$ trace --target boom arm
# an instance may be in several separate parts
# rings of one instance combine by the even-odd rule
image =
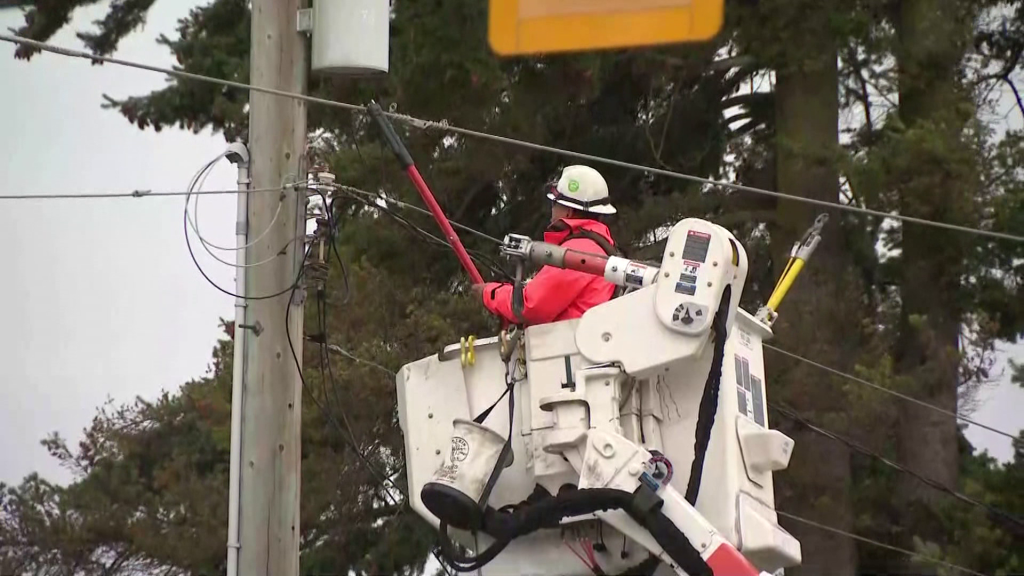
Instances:
[[[575,270],[603,277],[615,285],[630,288],[641,288],[653,284],[658,272],[658,268],[649,264],[620,257],[595,254],[544,242],[534,241],[526,236],[511,234],[505,237],[500,251],[507,256],[524,260],[539,266],[549,265],[559,268]]]

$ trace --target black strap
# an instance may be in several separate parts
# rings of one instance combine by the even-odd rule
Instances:
[[[615,256],[624,257],[624,253],[618,248],[611,243],[608,239],[601,235],[591,231],[583,229],[578,229],[570,234],[559,243],[559,246],[572,239],[583,238],[589,239],[593,241],[609,256]],[[625,288],[622,286],[617,286],[613,292],[612,299],[617,298],[625,293]],[[552,227],[557,229],[559,223],[566,227],[565,223],[560,221]]]
[[[702,471],[718,406],[721,376],[723,367],[727,319],[731,298],[731,286],[727,286],[723,292],[720,304],[713,321],[714,339],[713,359],[699,406],[695,434],[694,459],[692,463],[686,491],[685,498],[692,506],[696,506],[702,478]]]
[[[477,424],[482,424],[486,419],[490,413],[505,396],[510,393],[511,387],[506,385],[506,388],[496,401],[495,400],[492,404],[473,419],[473,422]]]
[[[493,404],[478,415],[473,421],[481,425],[497,404],[507,395],[508,399],[509,415],[508,434],[505,442],[478,501],[479,506],[483,509],[487,507],[487,502],[494,487],[512,452],[511,442],[513,433],[514,419],[514,395],[512,391],[516,381],[511,370],[510,363],[506,363],[506,389]]]
[[[563,194],[557,190],[557,185],[549,189],[555,201],[564,200],[575,204],[585,211],[590,211],[590,208],[600,206],[611,204],[610,197],[607,197],[590,201],[585,201]]]
[[[594,241],[604,252],[607,256],[621,256],[622,252],[605,237],[597,233],[584,229],[577,229],[570,234],[559,243],[559,245],[563,244],[568,241],[574,239],[585,238]]]
[[[511,308],[514,315],[519,323],[525,323],[523,316],[525,305],[524,283],[518,280],[513,284],[512,291]]]

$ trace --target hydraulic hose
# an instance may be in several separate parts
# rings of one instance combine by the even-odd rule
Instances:
[[[563,518],[584,515],[607,510],[622,509],[647,530],[672,560],[691,576],[713,576],[711,569],[686,537],[660,509],[663,500],[645,485],[641,485],[635,493],[604,488],[586,489],[565,488],[556,496],[551,496],[538,486],[532,496],[511,511],[499,511],[489,507],[485,511],[483,531],[494,538],[495,542],[477,556],[471,557],[457,553],[447,534],[447,524],[442,520],[440,527],[441,549],[458,572],[476,571],[491,561],[514,539],[544,528],[557,528]]]

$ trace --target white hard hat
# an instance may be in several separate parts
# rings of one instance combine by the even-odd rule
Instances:
[[[597,214],[615,214],[616,210],[610,202],[608,189],[606,181],[598,171],[587,166],[579,165],[572,165],[564,169],[557,183],[550,187],[547,195],[548,199],[568,207]]]

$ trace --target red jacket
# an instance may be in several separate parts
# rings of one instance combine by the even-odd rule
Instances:
[[[600,277],[577,271],[545,266],[524,286],[524,305],[522,319],[527,326],[578,318],[588,309],[611,299],[616,286]],[[604,255],[604,250],[594,241],[588,238],[574,238],[562,244],[564,239],[578,230],[583,229],[600,235],[613,243],[608,227],[598,221],[587,219],[563,219],[554,223],[544,234],[544,241],[553,244],[560,244],[577,250]],[[482,295],[484,305],[490,312],[512,323],[519,323],[512,309],[512,285],[507,283],[486,283]]]

